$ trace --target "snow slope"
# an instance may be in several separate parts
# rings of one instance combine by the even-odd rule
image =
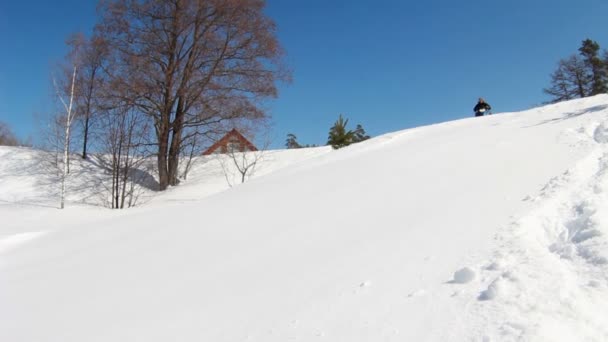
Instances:
[[[203,175],[217,173],[217,168],[200,169],[195,179],[137,208],[121,212],[78,206],[62,211],[8,199],[26,197],[8,194],[26,192],[12,162],[0,162],[0,214],[4,218],[0,232],[0,341],[485,341],[608,341],[608,160],[608,96],[603,95],[514,113],[467,119],[392,133],[337,151],[321,150],[290,151],[290,161],[281,162],[279,155],[264,175],[227,191],[198,194],[206,188]],[[9,152],[26,158],[33,152],[0,150],[0,161]]]

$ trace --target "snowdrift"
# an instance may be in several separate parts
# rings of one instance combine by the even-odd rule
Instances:
[[[200,169],[196,179],[139,207],[118,213],[99,208],[74,206],[64,212],[25,201],[29,180],[20,179],[12,162],[0,161],[0,187],[2,194],[0,240],[0,341],[319,341],[608,341],[608,168],[608,96],[598,96],[529,110],[461,120],[387,134],[341,150],[290,151],[293,159],[276,158],[263,175],[226,191],[218,188],[203,195],[205,175],[218,171]],[[7,160],[7,152],[25,158],[33,152],[2,149],[0,160]]]

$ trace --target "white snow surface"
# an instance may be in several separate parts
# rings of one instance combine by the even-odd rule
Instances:
[[[465,119],[383,135],[338,151],[322,148],[268,152],[251,178],[242,185],[229,187],[217,160],[199,158],[187,181],[161,194],[143,188],[139,207],[115,212],[102,207],[92,184],[102,184],[104,175],[93,163],[74,160],[67,210],[58,210],[54,178],[43,175],[37,156],[42,152],[0,146],[0,341],[20,342],[145,341],[278,341],[608,341],[608,95],[602,95],[519,112]]]

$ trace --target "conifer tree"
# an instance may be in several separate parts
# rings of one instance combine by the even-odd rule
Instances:
[[[286,144],[287,149],[295,149],[302,148],[302,146],[297,142],[297,138],[294,134],[290,133],[287,135]]]
[[[353,142],[354,132],[346,129],[346,126],[348,122],[348,119],[344,120],[344,119],[340,113],[339,118],[331,128],[330,128],[327,145],[331,145],[334,149],[338,149],[349,145]]]
[[[366,134],[365,130],[363,129],[362,125],[358,124],[353,132],[353,143],[357,143],[362,141],[370,139],[370,136]]]
[[[583,58],[586,69],[586,75],[587,81],[590,85],[590,95],[602,94],[608,92],[608,73],[606,69],[606,63],[599,57],[600,47],[598,43],[589,39],[582,41],[582,45],[579,49],[580,54]]]

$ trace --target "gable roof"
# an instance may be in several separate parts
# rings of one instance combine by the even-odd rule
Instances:
[[[239,142],[240,151],[255,151],[259,150],[236,129],[232,129],[223,137],[206,150],[202,155],[209,155],[215,153],[219,148],[221,153],[226,153],[228,144],[235,141],[235,140]]]

